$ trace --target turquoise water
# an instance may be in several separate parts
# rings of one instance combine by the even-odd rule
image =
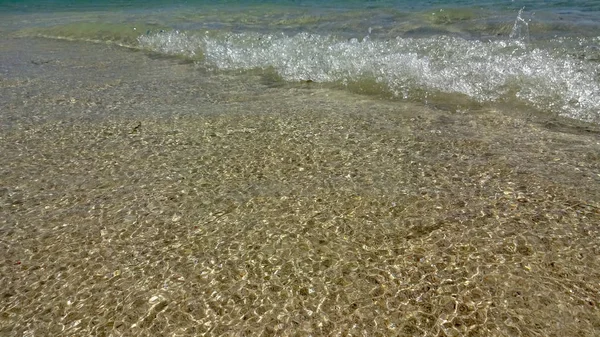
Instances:
[[[600,120],[600,3],[593,1],[349,1],[179,1],[90,1],[0,1],[0,32],[7,36],[54,38],[112,44],[185,59],[215,72],[260,72],[281,83],[315,83],[392,100],[406,100],[452,106],[459,110],[473,105],[508,104],[542,113],[595,122]]]

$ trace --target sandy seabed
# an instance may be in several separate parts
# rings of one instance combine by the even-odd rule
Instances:
[[[10,336],[583,336],[600,335],[600,130],[599,126],[488,108],[450,111],[420,104],[388,101],[306,84],[297,86],[277,85],[257,75],[210,74],[191,64],[102,45],[26,39],[2,41],[0,52],[0,184],[0,334]]]

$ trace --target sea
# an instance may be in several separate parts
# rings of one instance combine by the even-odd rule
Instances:
[[[214,74],[261,74],[275,85],[308,84],[340,89],[393,101],[414,101],[453,110],[467,110],[471,106],[513,106],[524,111],[596,123],[600,121],[600,3],[596,1],[523,0],[471,1],[462,0],[440,1],[372,0],[325,1],[293,0],[285,1],[162,1],[158,0],[136,1],[13,1],[1,0],[0,5],[0,36],[7,37],[56,39],[96,44],[107,44],[142,51],[137,57],[170,56],[196,64]],[[16,71],[6,63],[0,66],[0,76],[8,78]]]
[[[564,0],[191,0],[187,1],[145,0],[0,0],[0,336],[600,336],[600,1]]]

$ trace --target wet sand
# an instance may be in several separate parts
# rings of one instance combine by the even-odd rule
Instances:
[[[387,101],[311,85],[275,85],[259,75],[217,75],[174,59],[162,59],[109,46],[40,40],[4,40],[0,76],[0,262],[0,334],[19,336],[160,336],[251,336],[328,335],[408,336],[595,336],[600,330],[600,130],[599,126],[488,108],[447,111],[420,104]]]

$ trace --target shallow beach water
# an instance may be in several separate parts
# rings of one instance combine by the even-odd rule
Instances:
[[[386,100],[311,82],[283,83],[261,73],[214,72],[188,60],[120,48],[115,45],[30,38],[0,40],[0,285],[0,334],[14,336],[293,336],[595,336],[600,330],[600,126],[502,106],[469,105],[463,110],[432,104]]]

